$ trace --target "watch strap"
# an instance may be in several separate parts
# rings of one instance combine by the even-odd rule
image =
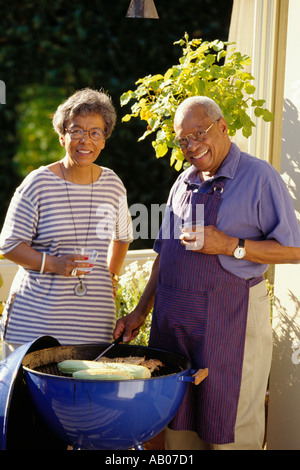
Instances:
[[[244,248],[245,246],[245,240],[240,238],[239,239],[238,246],[236,247]]]

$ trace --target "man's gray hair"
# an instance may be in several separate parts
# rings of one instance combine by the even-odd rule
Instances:
[[[61,135],[65,134],[65,129],[68,121],[76,116],[80,115],[85,116],[89,114],[97,114],[101,115],[105,123],[105,137],[108,138],[111,134],[115,126],[116,120],[116,112],[110,97],[105,92],[94,90],[89,88],[85,88],[76,92],[72,95],[62,104],[57,109],[52,120],[53,126],[56,132]]]
[[[191,96],[193,97],[186,98],[178,107],[176,111],[174,121],[178,117],[183,115],[185,112],[194,108],[201,107],[203,108],[207,116],[214,121],[224,117],[220,107],[214,100],[206,96]]]

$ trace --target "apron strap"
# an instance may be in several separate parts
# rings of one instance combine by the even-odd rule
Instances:
[[[266,279],[264,278],[263,274],[259,275],[261,276],[251,278],[250,280],[249,278],[249,286],[252,287],[258,284],[264,280]]]
[[[223,192],[225,184],[225,178],[217,178],[212,185],[208,192],[208,194],[214,194],[220,197]]]

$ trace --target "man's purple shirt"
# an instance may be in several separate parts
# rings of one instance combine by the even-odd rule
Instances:
[[[228,154],[216,174],[211,178],[203,182],[200,181],[198,170],[193,166],[181,173],[171,189],[167,205],[172,207],[186,189],[186,183],[195,184],[199,191],[207,193],[216,178],[224,177],[226,182],[222,196],[223,201],[218,214],[217,228],[231,236],[252,240],[275,240],[284,246],[300,247],[300,233],[299,224],[296,217],[292,199],[282,178],[279,174],[268,162],[259,159],[241,151],[236,144],[232,143]],[[249,278],[258,276],[266,271],[268,266],[245,260],[236,260],[233,256],[219,255],[220,262],[225,269],[240,277]],[[160,242],[158,238],[154,245],[154,250],[160,252]]]

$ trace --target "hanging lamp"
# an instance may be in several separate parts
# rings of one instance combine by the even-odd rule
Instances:
[[[159,17],[153,0],[131,0],[126,16],[128,18],[145,18],[158,19]]]

